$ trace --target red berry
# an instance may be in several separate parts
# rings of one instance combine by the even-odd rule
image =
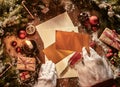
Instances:
[[[18,44],[17,43],[16,41],[12,41],[11,45],[14,47]]]
[[[116,53],[114,53],[114,56],[118,56],[118,54]]]
[[[108,49],[108,53],[112,53],[113,52],[112,49]]]
[[[114,55],[113,54],[113,53],[108,53],[107,52],[106,57],[109,58]]]
[[[112,61],[110,62],[113,64],[116,62]]]
[[[113,53],[109,53],[110,56],[113,56]]]
[[[91,16],[89,19],[90,24],[93,25],[97,25],[98,23],[98,17],[96,16]]]
[[[107,58],[110,58],[110,56],[108,52],[106,55]]]
[[[21,52],[21,48],[19,47],[17,47],[16,50],[17,53]]]

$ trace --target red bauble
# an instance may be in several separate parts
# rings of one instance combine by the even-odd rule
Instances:
[[[18,44],[17,43],[16,41],[12,41],[11,45],[14,47]]]
[[[100,22],[99,21],[97,16],[91,16],[89,19],[90,24],[92,25],[96,25]]]
[[[27,35],[25,30],[20,30],[18,34],[18,35],[20,39],[24,39],[26,36]]]
[[[24,34],[19,34],[19,38],[22,39],[23,39],[27,36]]]
[[[21,48],[19,47],[17,47],[16,50],[17,53],[21,52]]]

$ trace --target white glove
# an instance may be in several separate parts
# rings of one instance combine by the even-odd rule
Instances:
[[[56,87],[56,83],[57,77],[55,68],[55,64],[51,61],[47,61],[46,63],[41,65],[41,68],[39,74],[38,83],[34,85],[36,86],[33,87]]]
[[[99,83],[109,79],[113,78],[113,74],[111,69],[108,64],[105,58],[103,58],[96,53],[95,50],[94,51],[91,47],[90,50],[90,57],[88,54],[85,48],[85,46],[82,50],[83,57],[83,61],[78,63],[78,64],[75,65],[75,69],[78,71],[79,77],[79,82],[82,87],[89,87],[95,85],[97,83]]]

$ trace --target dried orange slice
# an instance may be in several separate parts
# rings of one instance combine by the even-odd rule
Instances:
[[[34,34],[36,30],[35,27],[36,26],[30,25],[26,27],[26,33],[30,35]]]

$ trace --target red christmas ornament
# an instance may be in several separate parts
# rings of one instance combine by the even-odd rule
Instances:
[[[27,35],[25,30],[20,30],[18,34],[18,36],[20,39],[24,39],[26,36]]]
[[[17,43],[16,41],[12,41],[11,45],[14,47],[18,44]]]
[[[21,52],[21,48],[19,47],[17,47],[16,50],[17,53]]]
[[[27,36],[24,34],[20,34],[19,37],[21,39],[23,39]]]
[[[97,16],[91,16],[89,19],[90,24],[92,25],[96,25],[100,22],[99,21]]]

